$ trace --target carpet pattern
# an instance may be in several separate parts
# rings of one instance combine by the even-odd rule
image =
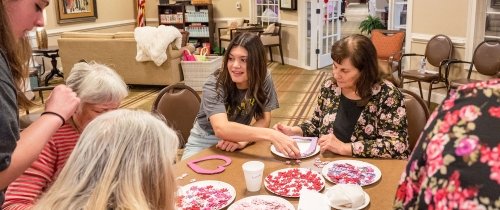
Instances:
[[[321,85],[324,80],[330,77],[331,73],[331,67],[327,67],[321,70],[305,70],[297,67],[286,65],[282,65],[278,63],[271,63],[268,67],[271,72],[278,96],[280,107],[272,112],[272,117],[271,126],[279,122],[288,125],[295,125],[306,119],[310,119],[314,110]],[[129,95],[121,104],[120,108],[141,109],[149,112],[153,103],[162,86],[135,86],[129,86]],[[43,110],[43,105],[37,94],[34,102],[39,105],[30,109],[30,113],[41,113]],[[55,85],[62,82],[62,80],[54,80],[51,85]],[[24,110],[20,110],[20,116],[25,114]],[[45,98],[48,96],[48,91],[44,92]]]

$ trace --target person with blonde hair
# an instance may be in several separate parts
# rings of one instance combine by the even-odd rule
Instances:
[[[68,87],[75,91],[81,100],[79,107],[67,123],[60,127],[45,146],[38,158],[23,174],[10,184],[5,195],[5,202],[2,207],[4,210],[15,209],[26,209],[30,208],[44,191],[55,181],[57,176],[63,167],[76,144],[81,133],[90,121],[99,115],[108,111],[117,109],[122,101],[128,94],[127,86],[119,75],[112,69],[104,65],[93,62],[88,63],[82,62],[74,65],[66,81]]]
[[[33,209],[139,209],[143,210],[150,209],[174,209],[176,186],[172,168],[177,148],[179,144],[177,134],[160,119],[145,111],[121,109],[106,113],[98,117],[90,123],[82,134],[76,147],[58,178],[52,186],[35,205]]]

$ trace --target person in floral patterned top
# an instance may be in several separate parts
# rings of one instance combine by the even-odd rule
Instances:
[[[466,85],[459,88],[455,94],[451,94],[431,116],[403,173],[396,193],[394,207],[396,209],[500,209],[500,132],[497,127],[500,122],[500,78],[487,81]]]
[[[381,78],[378,68],[375,48],[369,39],[362,35],[351,35],[338,41],[332,46],[333,72],[333,77],[324,82],[312,119],[297,126],[286,126],[278,123],[274,128],[288,135],[311,136],[319,136],[318,143],[322,152],[329,151],[342,155],[358,157],[372,157],[406,159],[409,154],[406,110],[404,104],[404,96],[393,84]]]

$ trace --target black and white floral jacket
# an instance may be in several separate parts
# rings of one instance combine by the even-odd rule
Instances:
[[[376,84],[372,87],[372,96],[369,101],[365,106],[355,126],[351,139],[352,153],[354,157],[373,157],[384,158],[407,159],[410,153],[409,149],[406,111],[404,103],[404,96],[393,84],[387,81]],[[303,136],[319,136],[333,133],[333,125],[338,111],[341,93],[341,89],[331,78],[324,82],[312,119],[299,125],[303,132]]]

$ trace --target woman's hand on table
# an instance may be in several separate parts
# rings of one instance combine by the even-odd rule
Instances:
[[[216,146],[216,148],[218,148],[224,151],[233,152],[238,149],[242,149],[247,146],[250,142],[235,142],[224,140],[219,140]]]
[[[336,154],[350,156],[352,156],[351,144],[349,143],[345,143],[341,141],[333,134],[327,134],[329,135],[324,135],[319,138],[318,140],[318,144],[320,147],[321,154],[322,153],[326,151],[330,151]]]
[[[279,152],[289,157],[294,158],[299,158],[301,157],[300,150],[296,142],[290,137],[282,133],[276,132],[279,135],[271,141],[272,143]]]

